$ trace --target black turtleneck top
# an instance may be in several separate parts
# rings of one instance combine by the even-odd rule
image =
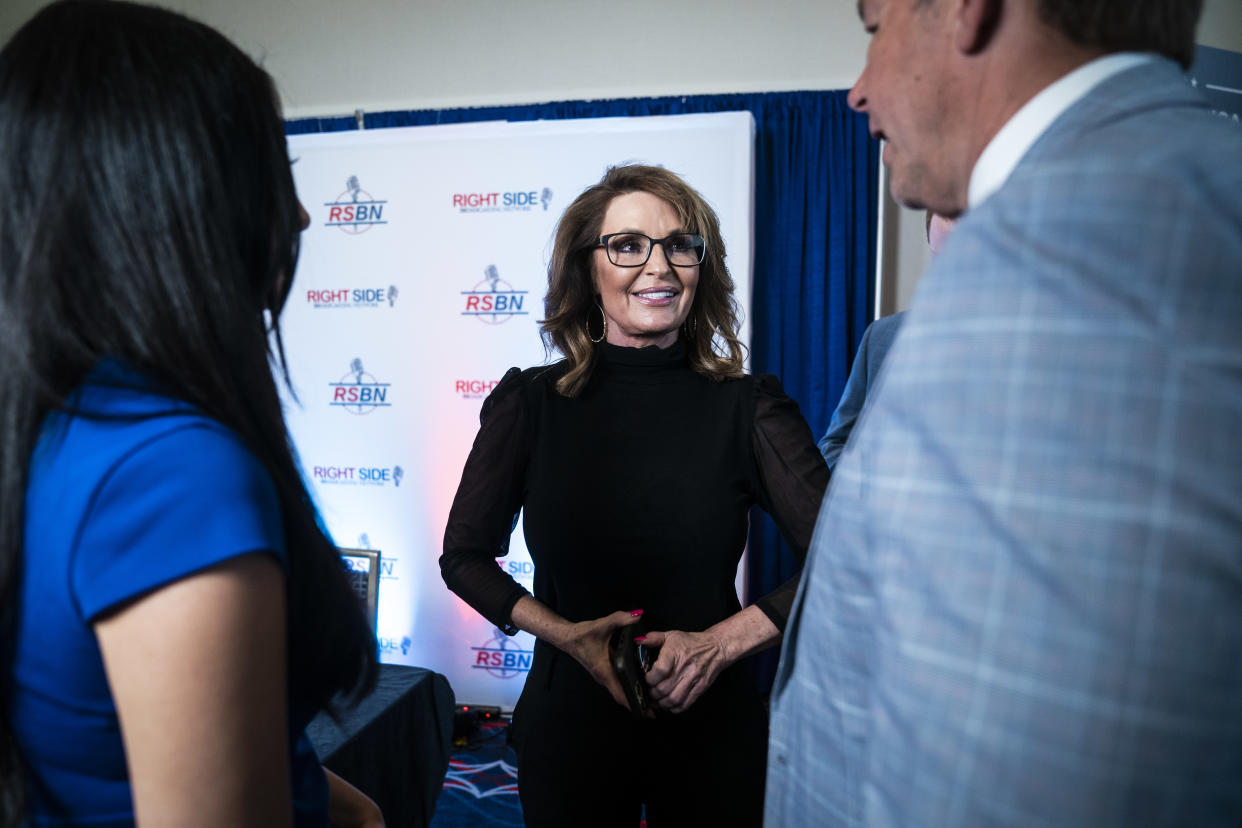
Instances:
[[[480,427],[449,515],[440,565],[447,585],[495,625],[513,635],[510,612],[526,590],[495,564],[505,553],[520,510],[524,510],[524,536],[535,565],[534,596],[570,621],[590,620],[618,610],[644,608],[643,629],[700,631],[741,609],[732,583],[747,537],[749,507],[756,502],[773,517],[800,561],[805,556],[829,474],[806,423],[775,377],[760,374],[717,382],[691,371],[682,342],[667,348],[624,348],[601,342],[592,376],[578,398],[563,397],[554,386],[566,363],[507,373],[482,406]],[[796,577],[755,602],[781,630],[785,625],[797,586]]]

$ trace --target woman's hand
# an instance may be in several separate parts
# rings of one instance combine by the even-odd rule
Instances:
[[[668,631],[648,633],[642,643],[648,647],[658,648],[659,656],[647,675],[651,699],[658,706],[673,713],[682,713],[698,700],[724,669],[732,663],[721,640],[709,631],[703,632]]]
[[[607,689],[617,703],[629,710],[623,690],[612,669],[609,648],[611,636],[618,628],[639,623],[643,610],[619,611],[590,621],[570,622],[528,594],[519,599],[511,611],[511,620],[515,626],[532,634],[574,658],[602,686]]]
[[[620,683],[613,668],[609,646],[612,635],[619,628],[635,624],[641,619],[642,613],[641,609],[628,612],[619,611],[597,619],[571,624],[564,642],[558,646],[582,665],[594,679],[610,693],[616,702],[628,710],[629,706]]]
[[[738,660],[780,641],[781,632],[757,606],[750,606],[701,632],[665,631],[648,633],[641,643],[650,648],[658,648],[659,656],[647,675],[651,698],[656,705],[673,713],[682,713],[697,701],[725,669]]]

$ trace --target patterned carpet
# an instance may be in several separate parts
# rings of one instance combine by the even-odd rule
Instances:
[[[499,720],[480,723],[479,730],[463,743],[457,744],[451,757],[444,784],[429,828],[523,828],[524,824],[517,788],[516,756],[507,743],[508,720]],[[646,828],[645,818],[639,822],[637,828]]]
[[[482,826],[503,828],[524,826],[517,792],[516,759],[506,740],[508,721],[484,722],[464,745],[457,745],[451,757],[443,789],[438,800],[430,828],[478,828]]]

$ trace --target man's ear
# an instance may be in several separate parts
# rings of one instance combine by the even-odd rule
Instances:
[[[961,54],[974,55],[984,51],[991,42],[1006,6],[1006,0],[952,0],[958,6],[955,13],[956,32],[955,45]]]

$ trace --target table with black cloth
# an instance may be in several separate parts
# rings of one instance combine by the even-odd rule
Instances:
[[[319,714],[306,730],[322,763],[373,799],[383,812],[388,827],[429,826],[449,762],[455,702],[450,685],[443,675],[421,668],[398,665],[381,665],[375,689],[354,706],[341,708],[336,722],[328,714]]]

